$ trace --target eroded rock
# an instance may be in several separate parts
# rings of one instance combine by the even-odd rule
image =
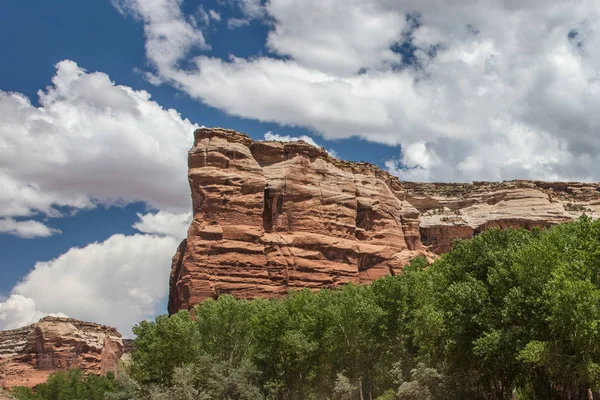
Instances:
[[[174,255],[170,284],[169,313],[187,309],[205,299],[228,293],[240,298],[271,297],[283,295],[291,288],[330,288],[350,282],[367,283],[384,275],[397,273],[414,256],[423,255],[430,260],[450,249],[454,240],[468,238],[490,227],[543,227],[575,219],[583,213],[594,216],[600,211],[600,188],[599,184],[537,182],[533,181],[477,182],[470,184],[418,183],[403,182],[372,164],[348,162],[331,157],[327,152],[301,141],[295,142],[254,141],[244,134],[221,128],[200,128],[195,133],[195,141],[188,160],[194,216],[187,237]]]
[[[81,369],[87,374],[94,374],[105,375],[110,372],[116,374],[117,370],[117,364],[123,353],[123,345],[121,335],[115,328],[66,318],[46,317],[34,324],[14,330],[0,331],[0,387],[28,386],[32,387],[40,383],[45,382],[49,375],[57,371],[73,369]]]

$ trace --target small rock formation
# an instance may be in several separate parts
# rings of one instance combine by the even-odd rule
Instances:
[[[110,372],[117,374],[117,364],[123,353],[123,345],[120,333],[114,328],[67,318],[45,317],[38,322],[28,326],[14,330],[0,331],[0,387],[28,386],[32,387],[38,384],[45,382],[49,375],[57,371],[79,368],[88,374],[105,375]]]
[[[600,211],[600,184],[539,182],[535,181],[477,182],[470,184],[418,183],[403,182],[372,164],[342,161],[330,156],[327,152],[301,141],[294,142],[254,141],[244,134],[220,128],[196,129],[193,148],[189,152],[188,165],[194,217],[188,232],[188,238],[182,242],[173,258],[170,286],[169,313],[187,309],[205,299],[228,293],[240,298],[271,297],[283,295],[290,289],[334,287],[349,282],[367,283],[384,275],[398,273],[411,258],[422,254],[430,260],[450,249],[454,240],[471,237],[490,227],[545,227],[577,218],[584,213],[596,217]]]

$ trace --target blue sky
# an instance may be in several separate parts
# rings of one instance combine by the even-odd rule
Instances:
[[[0,45],[0,50],[6,59],[14,62],[0,63],[0,89],[9,92],[18,92],[28,96],[34,105],[38,105],[37,91],[49,85],[56,71],[55,64],[63,60],[72,60],[88,71],[102,71],[118,84],[150,92],[153,99],[165,108],[174,108],[185,118],[202,125],[229,127],[243,132],[255,139],[262,139],[267,131],[291,136],[314,135],[309,130],[299,127],[285,127],[275,123],[262,123],[254,120],[235,117],[193,99],[168,85],[151,85],[141,72],[150,69],[145,54],[143,24],[131,17],[122,15],[109,1],[82,2],[77,0],[68,0],[53,4],[43,0],[24,2],[10,0],[3,5],[4,11],[0,15],[0,35],[5,38],[18,36],[19,40],[4,40]],[[148,211],[148,206],[141,201],[125,205],[111,205],[80,211],[66,217],[46,219],[42,214],[36,217],[62,233],[47,237],[24,238],[11,234],[0,234],[0,298],[9,297],[12,288],[34,267],[36,262],[52,260],[74,247],[84,247],[91,242],[102,242],[117,232],[130,235],[137,231],[131,226],[138,220],[136,214]],[[244,29],[231,30],[216,25],[209,35],[215,49],[207,52],[219,57],[227,57],[231,54],[242,57],[257,55],[264,51],[264,42],[267,30],[262,24],[255,23]],[[341,141],[331,141],[320,139],[318,144],[335,150],[340,157],[357,161],[366,160],[382,165],[386,160],[398,154],[397,148],[356,139]],[[190,2],[185,3],[191,13],[201,4],[205,7],[220,6],[215,2]],[[164,298],[157,311],[166,313]]]
[[[441,9],[437,1],[385,1],[181,0],[32,1],[6,0],[0,7],[0,54],[0,186],[0,320],[0,329],[14,327],[53,313],[115,325],[127,334],[133,322],[164,312],[170,260],[189,220],[189,191],[186,185],[185,154],[191,143],[193,129],[200,125],[233,128],[256,139],[308,137],[343,159],[372,162],[406,180],[455,181],[519,179],[598,180],[600,82],[598,78],[600,6],[591,1],[568,5],[561,1],[537,2],[464,1]]]
[[[0,33],[3,37],[19,36],[19,41],[3,41],[0,48],[5,57],[15,62],[0,63],[0,89],[24,93],[35,104],[37,100],[37,91],[49,85],[57,62],[67,59],[75,61],[86,70],[106,72],[116,83],[150,91],[154,100],[164,107],[177,109],[184,117],[203,125],[228,127],[244,132],[256,139],[263,139],[264,133],[270,131],[288,135],[299,136],[311,133],[305,129],[288,127],[233,117],[194,100],[167,85],[155,86],[147,82],[140,72],[148,68],[144,50],[143,24],[120,14],[109,1],[82,2],[75,0],[66,0],[55,4],[42,0],[32,2],[8,1],[1,16]],[[102,241],[115,233],[133,233],[131,226],[137,219],[136,213],[145,211],[145,204],[132,204],[125,207],[107,207],[77,213],[71,217],[52,220],[51,225],[64,233],[52,237],[23,240],[12,235],[0,235],[0,248],[6,249],[0,253],[0,295],[7,297],[12,288],[37,261],[55,258],[73,246],[81,246],[94,241]],[[241,30],[229,30],[218,26],[209,34],[215,51],[209,51],[219,57],[256,55],[262,51],[267,30],[258,23],[249,28]],[[329,148],[335,147],[340,156],[346,159],[370,161],[381,164],[398,153],[397,149],[370,143],[346,143],[321,140],[320,144]],[[186,2],[191,13],[200,3],[206,7],[218,7],[216,2]],[[33,248],[35,252],[26,250]]]

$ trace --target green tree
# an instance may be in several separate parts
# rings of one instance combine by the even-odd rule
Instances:
[[[516,358],[521,338],[518,329],[513,329],[514,325],[508,325],[503,313],[505,298],[517,284],[517,279],[511,268],[517,253],[542,234],[538,231],[531,232],[523,230],[516,231],[511,229],[501,230],[492,229],[486,231],[469,241],[457,241],[451,251],[440,258],[426,272],[430,277],[433,295],[429,302],[424,302],[417,312],[417,321],[415,329],[415,340],[419,346],[422,359],[429,365],[439,365],[442,371],[454,385],[450,388],[457,396],[467,398],[507,398],[512,392],[516,376],[520,374],[520,364]]]
[[[372,286],[359,286],[352,284],[348,284],[340,289],[332,292],[320,291],[319,296],[327,299],[324,311],[328,323],[324,338],[328,358],[332,364],[335,371],[344,371],[350,382],[358,387],[362,399],[376,396],[374,384],[375,378],[373,374],[381,353],[381,347],[377,340],[381,335],[383,327],[380,323],[385,314],[374,298]]]
[[[260,390],[256,384],[257,372],[254,367],[247,363],[242,363],[236,367],[227,362],[216,360],[208,356],[202,356],[196,363],[175,368],[171,386],[153,385],[148,391],[148,395],[151,400],[259,400],[264,398]]]
[[[549,230],[537,243],[522,250],[514,265],[515,272],[519,277],[518,296],[513,296],[521,302],[517,306],[527,309],[528,341],[521,348],[519,357],[525,364],[526,370],[522,378],[522,385],[529,387],[534,396],[543,396],[547,398],[587,398],[588,388],[597,393],[600,376],[600,338],[599,334],[600,318],[600,222],[584,217],[577,222],[561,225]]]
[[[396,394],[397,399],[402,400],[430,400],[436,398],[441,398],[446,395],[442,388],[443,382],[443,377],[435,369],[426,367],[424,364],[419,363],[411,372],[411,381],[406,382],[402,382]]]
[[[163,315],[156,317],[155,322],[143,321],[134,327],[133,331],[136,336],[135,343],[135,350],[132,355],[131,376],[142,384],[153,383],[170,386],[175,368],[194,362],[201,354],[199,331],[187,311],[181,311],[171,316]]]
[[[330,387],[331,383],[328,379],[329,373],[324,355],[325,351],[323,337],[327,321],[325,320],[323,299],[318,297],[316,293],[306,290],[291,292],[287,298],[281,300],[257,301],[258,311],[253,320],[255,336],[255,342],[253,360],[263,373],[262,377],[263,383],[273,398],[305,399],[315,395],[321,391],[323,385]]]
[[[92,374],[86,377],[81,370],[71,370],[67,372],[58,372],[51,375],[46,382],[39,385],[33,390],[29,388],[20,387],[13,389],[12,393],[15,398],[21,400],[79,400],[83,399],[90,400],[103,400],[106,394],[116,390],[117,384],[112,376],[107,377],[103,377]]]
[[[186,312],[141,323],[135,328],[137,349],[133,355],[130,390],[139,398],[249,398],[265,397],[278,400],[352,398],[400,398],[539,399],[586,399],[589,391],[597,392],[600,380],[600,223],[585,217],[578,221],[543,230],[488,230],[467,241],[456,241],[452,250],[428,266],[424,258],[413,260],[399,275],[384,278],[366,286],[349,284],[337,289],[293,292],[281,299],[236,300],[229,296],[204,302],[194,309],[195,321]]]
[[[194,307],[195,325],[200,341],[199,346],[201,351],[214,357],[219,360],[228,362],[236,367],[249,358],[253,339],[253,330],[252,319],[257,310],[255,304],[244,300],[237,300],[229,295],[224,295],[215,300],[209,299]]]
[[[376,340],[380,348],[379,359],[375,368],[377,372],[377,388],[391,388],[398,377],[394,374],[388,373],[391,365],[396,365],[395,371],[400,374],[402,379],[409,379],[411,370],[416,366],[418,355],[418,348],[414,341],[415,329],[418,329],[422,321],[417,324],[416,319],[422,309],[430,302],[432,294],[428,274],[424,272],[428,265],[424,256],[413,259],[403,270],[399,276],[388,276],[375,281],[372,285],[372,292],[375,301],[383,312],[380,322],[379,336]]]

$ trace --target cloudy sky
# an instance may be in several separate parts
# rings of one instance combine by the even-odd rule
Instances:
[[[341,158],[375,163],[406,180],[433,181],[501,180],[505,179],[600,180],[600,111],[600,2],[593,0],[418,0],[87,0],[4,0],[0,8],[0,159],[0,330],[33,322],[45,314],[57,314],[114,325],[129,336],[132,323],[165,312],[170,259],[186,232],[191,202],[186,177],[186,154],[195,128],[202,125],[234,128],[258,139],[302,138],[323,147]]]

